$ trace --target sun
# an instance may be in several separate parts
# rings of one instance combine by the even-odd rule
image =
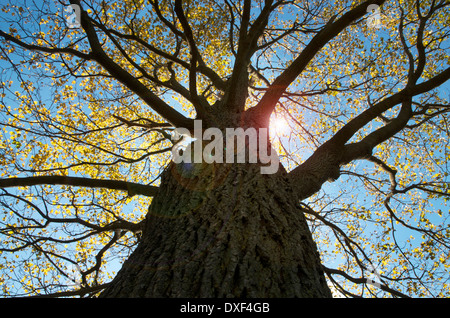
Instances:
[[[270,134],[273,136],[280,136],[285,135],[289,132],[289,127],[288,123],[285,118],[276,116],[278,117],[272,117],[270,121]]]

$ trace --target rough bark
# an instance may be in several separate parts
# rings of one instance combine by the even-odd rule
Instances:
[[[102,293],[101,297],[331,297],[322,269],[318,252],[286,173],[281,168],[277,174],[268,175],[260,174],[260,167],[256,164],[172,164],[163,175],[160,190],[150,206],[141,242],[108,288]]]

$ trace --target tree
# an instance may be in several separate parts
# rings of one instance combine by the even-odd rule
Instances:
[[[448,296],[450,230],[446,200],[449,196],[449,91],[445,84],[449,78],[450,2],[442,0],[302,1],[208,1],[123,0],[119,1],[21,1],[4,4],[1,16],[1,151],[1,283],[3,296],[200,297],[371,297]],[[181,146],[175,132],[184,131],[182,142],[196,136],[199,121],[204,132],[211,128],[225,136],[228,129],[251,132],[241,148],[214,143],[213,161],[174,162],[174,148],[188,160],[190,149],[211,150],[212,139],[202,138]],[[276,153],[280,161],[275,173],[261,173],[269,163],[263,155]],[[258,158],[251,162],[250,146],[256,137]],[[244,163],[236,160],[245,153]]]

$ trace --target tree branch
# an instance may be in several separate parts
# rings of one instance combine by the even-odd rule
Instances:
[[[429,80],[413,86],[408,86],[398,93],[394,94],[369,108],[365,111],[350,121],[333,136],[330,140],[343,144],[347,141],[361,128],[381,114],[402,102],[405,98],[409,98],[429,91],[441,85],[450,79],[450,68],[447,69]]]
[[[312,60],[319,51],[330,41],[338,35],[348,26],[354,21],[364,16],[367,12],[367,7],[371,4],[375,4],[379,5],[383,4],[386,0],[374,0],[364,2],[346,13],[340,18],[338,20],[334,21],[336,17],[331,18],[330,20],[321,31],[312,38],[310,42],[299,55],[274,81],[262,98],[259,103],[255,106],[258,112],[265,118],[269,118],[279,99],[283,94],[291,83],[297,78]]]
[[[112,60],[104,51],[88,15],[82,8],[79,0],[71,0],[70,2],[81,7],[81,25],[85,31],[92,50],[91,54],[94,60],[98,62],[103,67],[113,76],[135,93],[160,115],[176,127],[193,128],[193,120],[184,116],[162,100],[151,91],[142,83]]]
[[[324,266],[323,267],[324,271],[330,276],[333,274],[337,274],[342,276],[352,282],[358,284],[367,284],[368,280],[367,278],[356,278],[349,275],[345,272],[340,270],[328,268]],[[391,288],[390,288],[384,284],[380,284],[380,289],[389,293],[395,296],[403,298],[410,298],[410,297],[398,291]]]
[[[238,49],[233,69],[232,75],[229,81],[229,87],[223,99],[224,105],[236,111],[243,111],[245,106],[245,101],[248,95],[248,91],[250,58],[258,48],[258,39],[262,34],[268,22],[268,19],[273,7],[272,5],[273,1],[266,1],[263,9],[250,28],[251,1],[245,1],[241,21],[238,43]]]
[[[82,296],[88,294],[96,293],[106,288],[110,283],[100,285],[91,287],[84,287],[77,290],[61,292],[46,294],[30,296],[26,297],[28,298],[56,298],[63,297],[78,296]]]
[[[59,176],[36,176],[34,177],[12,178],[0,179],[0,188],[41,185],[67,185],[80,187],[97,188],[104,188],[112,190],[127,191],[129,196],[140,195],[148,196],[150,197],[156,195],[159,187],[118,180],[113,180],[95,179],[79,177]]]
[[[372,155],[372,150],[374,147],[390,138],[405,128],[412,114],[411,103],[411,99],[408,101],[404,101],[398,116],[383,127],[371,133],[358,142],[347,145],[346,144],[343,156],[341,160],[341,164],[345,164],[350,162],[355,159],[364,158]]]
[[[191,57],[189,72],[189,84],[190,98],[200,118],[206,118],[208,109],[207,101],[201,100],[198,94],[197,89],[197,64],[200,64],[202,59],[195,42],[191,27],[190,26],[184,13],[181,0],[175,0],[175,12],[183,28],[185,37],[188,43],[190,49]]]
[[[178,64],[186,69],[190,69],[190,64],[174,55],[172,55],[148,43],[141,38],[134,34],[125,34],[113,29],[109,29],[102,25],[101,26],[97,21],[97,25],[105,30],[110,33],[122,39],[131,40],[135,41],[147,49],[159,56],[171,62]],[[197,64],[197,69],[200,73],[209,78],[215,87],[219,89],[224,90],[226,86],[225,82],[214,70],[209,67],[204,63]]]
[[[356,159],[370,157],[373,147],[391,137],[405,127],[412,114],[411,107],[411,103],[412,97],[429,91],[446,82],[450,77],[450,68],[447,69],[429,80],[415,85],[408,85],[401,91],[383,100],[369,108],[353,119],[351,120],[332,137],[320,147],[315,152],[310,158],[290,172],[289,175],[298,192],[300,201],[307,198],[321,189],[322,184],[329,180],[336,180],[340,174],[340,166]],[[385,126],[373,132],[360,141],[352,144],[345,145],[348,140],[360,129],[386,111],[399,104],[403,104],[398,117],[390,122]]]
[[[92,60],[93,58],[90,53],[88,54],[81,52],[71,48],[66,47],[66,48],[47,47],[31,44],[26,43],[0,30],[0,35],[6,40],[14,43],[25,49],[32,51],[39,51],[52,54],[55,53],[67,54],[71,55],[76,56],[85,60]]]

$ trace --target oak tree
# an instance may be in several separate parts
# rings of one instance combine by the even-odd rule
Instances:
[[[450,2],[446,0],[295,1],[271,0],[117,0],[47,0],[43,1],[17,0],[2,3],[0,18],[0,122],[2,137],[0,143],[0,258],[0,284],[3,296],[167,297],[447,297],[450,293],[448,260],[450,239],[448,199],[449,193],[449,87]],[[276,152],[280,162],[275,173],[260,173],[267,163],[260,155],[255,162],[231,160],[173,162],[173,148],[180,145],[173,133],[181,129],[194,135],[195,122],[201,120],[203,130],[214,128],[225,135],[229,128],[260,131],[256,138],[267,143],[265,150]],[[215,154],[231,150],[230,160],[240,155],[236,148],[223,146]],[[195,140],[193,144],[206,148],[210,140]],[[247,138],[244,150],[253,141]]]

